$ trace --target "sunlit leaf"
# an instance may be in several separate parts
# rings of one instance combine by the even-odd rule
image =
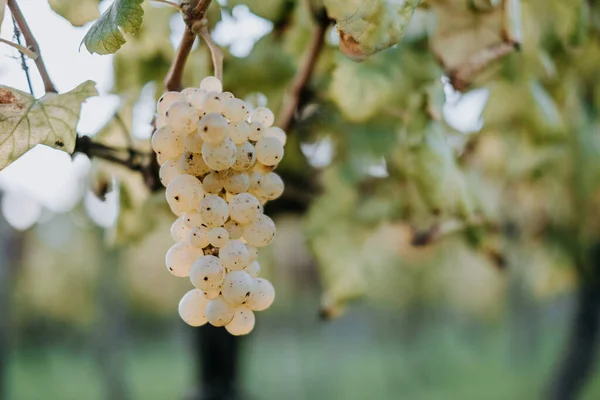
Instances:
[[[340,50],[349,57],[357,60],[361,60],[376,52],[392,46],[400,41],[409,22],[420,0],[325,0],[324,3],[329,17],[337,22],[337,26],[340,33]]]
[[[247,5],[251,12],[261,17],[269,20],[273,22],[278,22],[284,17],[286,13],[293,9],[297,1],[295,0],[271,0],[267,1],[261,0],[228,0],[227,5],[232,8],[239,5]]]
[[[122,33],[134,34],[140,29],[143,19],[144,11],[141,4],[144,0],[116,0],[111,5],[93,25],[83,38],[83,42],[90,53],[106,54],[115,53],[127,41]]]
[[[75,3],[70,0],[49,0],[49,3],[52,9],[58,14],[69,21],[74,26],[79,27],[98,18],[100,15],[98,7],[100,0],[80,0]]]
[[[32,95],[4,86],[0,86],[0,168],[4,168],[37,144],[42,144],[71,153],[73,151],[77,134],[76,129],[80,114],[81,104],[88,98],[97,95],[94,81],[87,81],[65,94],[48,93],[37,101]]]

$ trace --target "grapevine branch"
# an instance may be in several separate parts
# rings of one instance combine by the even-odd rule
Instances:
[[[43,60],[38,43],[37,42],[27,23],[27,22],[18,5],[17,0],[8,0],[7,4],[17,25],[22,33],[28,48],[38,56],[35,59],[35,63],[44,85],[45,93],[53,92],[57,92],[57,91],[49,75]]]
[[[26,77],[30,94],[34,95],[33,94],[33,88],[31,78],[25,56],[25,53],[21,51],[21,65]],[[17,44],[21,45],[21,33],[17,25],[16,21],[13,16],[12,20],[13,22],[14,32],[14,36]]]
[[[297,73],[292,82],[291,87],[277,119],[277,125],[285,131],[289,131],[293,124],[297,112],[302,105],[303,99],[320,53],[324,45],[325,34],[330,22],[326,15],[325,11],[322,10],[316,13],[317,26],[312,36],[307,52],[301,65]]]

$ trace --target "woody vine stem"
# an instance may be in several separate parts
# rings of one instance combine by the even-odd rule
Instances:
[[[202,38],[211,54],[215,76],[222,81],[223,69],[223,52],[212,39],[205,14],[212,0],[185,0],[179,5],[170,1],[156,0],[162,3],[169,4],[181,11],[186,27],[164,83],[165,90],[178,91],[183,88],[182,79],[185,66],[196,37]],[[294,78],[277,120],[282,129],[289,131],[296,120],[299,109],[304,105],[307,89],[319,55],[324,45],[324,36],[330,23],[323,9],[313,13],[316,21],[315,30],[304,59]],[[142,173],[148,186],[153,190],[161,188],[158,176],[159,165],[151,154],[139,151],[132,147],[118,148],[105,145],[94,141],[89,136],[77,136],[73,154],[82,153],[89,157],[103,159]],[[46,67],[38,44],[16,0],[8,0],[7,4],[17,25],[25,40],[26,47],[10,43],[23,54],[33,59],[42,81],[46,93],[57,92]]]

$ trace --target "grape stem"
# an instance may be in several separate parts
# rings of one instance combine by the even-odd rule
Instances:
[[[16,0],[8,0],[7,5],[12,14],[12,15],[24,37],[27,48],[33,53],[39,55],[34,60],[38,71],[43,82],[45,91],[47,93],[51,92],[56,93],[57,91],[49,75],[43,60],[38,43],[35,38],[28,25],[26,20],[19,7]]]
[[[214,76],[222,82],[223,68],[223,62],[224,56],[223,52],[219,46],[213,41],[208,28],[208,22],[205,18],[199,23],[193,26],[194,33],[201,37],[205,42],[211,54],[214,70]]]
[[[212,0],[198,0],[190,2],[182,2],[181,6],[181,10],[185,22],[187,26],[185,30],[173,61],[164,83],[166,90],[173,91],[179,91],[183,88],[182,83],[183,72],[189,55],[197,35],[193,31],[194,24],[200,23],[204,18],[205,13]]]
[[[291,129],[295,121],[297,113],[304,104],[308,84],[313,73],[320,53],[324,45],[325,34],[330,22],[324,9],[314,13],[317,21],[317,25],[308,48],[302,64],[293,80],[285,101],[277,119],[277,125],[287,132]]]

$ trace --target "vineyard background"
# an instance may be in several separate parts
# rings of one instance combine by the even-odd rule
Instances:
[[[277,221],[277,240],[261,254],[261,264],[278,291],[275,305],[257,318],[255,333],[240,339],[239,386],[251,399],[465,399],[600,398],[600,380],[595,369],[587,376],[570,357],[570,348],[594,354],[600,308],[598,223],[600,66],[600,6],[597,1],[523,0],[521,15],[511,14],[510,23],[522,27],[520,43],[476,75],[467,74],[462,63],[473,52],[502,40],[498,7],[483,11],[462,1],[435,0],[417,9],[401,42],[358,63],[341,54],[334,25],[327,27],[322,48],[289,138],[281,171],[287,186],[284,196],[266,209]],[[3,221],[0,225],[0,385],[5,399],[176,399],[192,392],[198,382],[196,330],[183,325],[174,310],[189,284],[171,277],[164,268],[164,255],[172,241],[168,232],[172,220],[162,192],[151,193],[139,173],[102,161],[38,146],[0,173]],[[185,25],[180,14],[168,6],[145,1],[143,27],[114,55],[91,55],[79,44],[98,12],[98,0],[49,1],[66,19],[56,14],[46,0],[24,0],[19,3],[41,47],[49,71],[60,93],[93,79],[101,95],[85,102],[77,131],[111,146],[137,146],[148,151],[154,107]],[[224,87],[237,94],[280,111],[292,80],[320,22],[310,13],[319,1],[271,0],[228,1],[220,10],[215,1],[207,12],[215,41],[225,50]],[[16,50],[0,46],[0,84],[29,91]],[[210,56],[202,42],[192,49],[183,82],[193,86],[213,71]],[[561,383],[583,378],[581,397],[561,397]],[[13,23],[7,11],[0,37],[13,38]],[[32,71],[34,94],[41,97],[44,85]],[[117,187],[102,200],[96,195],[105,185]],[[559,374],[564,365],[577,372],[574,378]],[[329,1],[331,11],[343,2]]]

